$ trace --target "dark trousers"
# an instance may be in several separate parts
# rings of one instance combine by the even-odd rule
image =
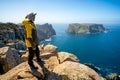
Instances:
[[[32,61],[35,54],[38,62],[41,61],[41,60],[39,56],[40,56],[39,53],[40,52],[38,46],[36,46],[36,50],[33,50],[32,47],[30,47],[28,48],[29,52],[28,60],[28,64],[31,66],[33,66],[33,61]]]

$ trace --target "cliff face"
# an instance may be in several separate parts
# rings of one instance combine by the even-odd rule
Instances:
[[[25,46],[24,40],[24,26],[20,24],[18,25],[19,24],[9,23],[0,23],[0,47],[2,47],[6,45],[9,45],[13,47],[14,45],[14,48],[19,49],[21,49],[21,46],[19,45]],[[39,41],[49,38],[57,33],[55,31],[52,26],[53,25],[46,23],[48,24],[40,25],[36,25],[38,37]],[[26,47],[23,48],[22,46],[23,51],[24,49],[25,51]],[[9,43],[11,44],[8,44]]]
[[[93,33],[104,32],[105,30],[105,29],[102,24],[85,24],[73,23],[74,24],[69,24],[69,26],[67,30],[65,31],[69,33],[82,34],[88,34]]]
[[[38,37],[39,41],[50,38],[51,36],[56,35],[56,33],[51,24],[45,23],[47,24],[39,25],[38,24],[36,25]]]
[[[20,40],[24,41],[24,30],[22,26],[19,26],[13,23],[0,23],[0,47],[4,46],[6,43],[13,42],[17,42],[15,41]]]

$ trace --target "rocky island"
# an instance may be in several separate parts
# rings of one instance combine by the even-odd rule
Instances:
[[[95,33],[104,32],[106,30],[103,26],[102,24],[85,24],[73,23],[74,24],[69,24],[69,26],[67,30],[66,31],[66,32],[76,34],[86,34]]]

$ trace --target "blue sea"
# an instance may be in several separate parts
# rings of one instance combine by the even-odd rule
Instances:
[[[72,53],[75,54],[78,58],[81,64],[82,63],[91,63],[100,68],[101,74],[105,76],[107,74],[113,73],[117,73],[120,74],[120,25],[107,24],[103,24],[105,28],[109,29],[109,32],[102,33],[90,34],[70,34],[65,32],[68,26],[68,24],[53,24],[53,28],[55,29],[56,33],[56,35],[51,38],[51,41],[48,40],[46,43],[48,44],[49,43],[54,45],[58,47],[60,52],[61,51]]]

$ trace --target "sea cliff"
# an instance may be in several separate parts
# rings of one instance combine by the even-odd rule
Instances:
[[[6,45],[13,46],[11,47],[15,46],[13,47],[17,49],[21,49],[25,50],[26,48],[24,46],[25,46],[24,41],[25,43],[24,38],[24,26],[21,24],[7,23],[0,23],[0,47],[2,47]],[[56,33],[51,24],[45,23],[47,24],[39,25],[38,24],[36,25],[37,31],[37,35],[40,35],[38,37],[39,41],[49,38],[54,35],[56,35]],[[23,47],[23,48],[20,46],[18,45],[23,45]]]
[[[49,24],[48,23],[41,25],[37,24],[36,26],[37,30],[37,34],[40,35],[38,37],[39,41],[43,41],[41,40],[47,39],[54,35],[56,35],[56,33],[54,29],[53,28],[52,24]]]
[[[85,24],[73,23],[74,24],[69,24],[68,29],[67,28],[66,32],[76,34],[88,34],[93,33],[104,32],[105,30],[105,29],[102,24]]]

